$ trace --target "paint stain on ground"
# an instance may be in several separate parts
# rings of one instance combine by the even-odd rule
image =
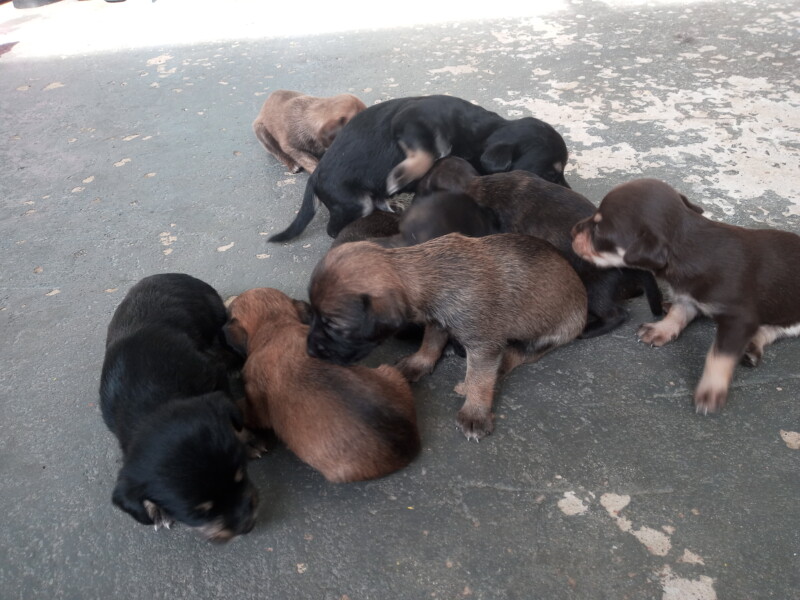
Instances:
[[[780,430],[780,435],[783,440],[790,449],[796,450],[800,450],[800,433],[791,431]]]
[[[155,171],[144,175],[144,177],[149,178],[155,177],[156,175]]]
[[[662,600],[716,600],[717,596],[713,587],[714,581],[711,577],[701,576],[696,580],[691,580],[680,577],[671,571],[672,570],[667,564],[659,574],[663,591]]]
[[[54,296],[61,293],[59,289],[54,289],[44,295],[47,296]]]
[[[161,232],[159,236],[160,243],[164,246],[169,246],[177,240],[177,236],[172,235],[168,232]],[[168,255],[172,253],[173,249],[168,247],[162,251],[164,255]]]
[[[630,520],[618,514],[630,503],[630,496],[624,495],[619,495],[607,493],[601,496],[600,502],[615,522],[621,531],[628,532],[644,545],[649,552],[657,556],[666,556],[671,548],[670,535],[649,527],[642,527],[638,529],[634,529]]]
[[[120,167],[125,165],[131,162],[133,160],[130,158],[125,158],[115,163],[114,164],[115,167]]]
[[[258,259],[265,259],[270,258],[271,255],[269,254],[257,254],[256,257]]]
[[[54,82],[49,84],[42,90],[47,91],[63,87],[66,85],[60,82]]]
[[[132,140],[138,138],[140,134],[132,134],[134,135],[130,135],[123,138],[124,139],[122,140],[127,142]]]
[[[95,179],[95,176],[90,176],[82,180],[82,182],[88,184],[88,183],[92,183]]]
[[[685,549],[683,554],[678,560],[679,563],[705,565],[703,558],[687,549]]]
[[[572,490],[564,493],[563,498],[559,500],[557,504],[559,508],[565,515],[572,516],[585,513],[588,509],[588,506],[579,498],[576,495]]]
[[[234,242],[229,243],[229,244],[218,247],[217,250],[219,252],[225,252],[230,249],[235,245],[235,242]]]

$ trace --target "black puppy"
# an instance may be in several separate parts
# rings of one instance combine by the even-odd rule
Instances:
[[[653,315],[663,315],[661,292],[652,273],[634,269],[602,269],[580,258],[572,248],[571,228],[579,221],[595,213],[595,206],[582,195],[526,172],[520,171],[478,177],[470,163],[451,157],[438,161],[420,183],[420,188],[427,191],[438,189],[462,189],[475,199],[479,205],[491,209],[495,214],[502,232],[527,234],[547,240],[557,248],[579,275],[587,290],[589,319],[581,337],[587,338],[605,334],[623,323],[628,316],[622,301],[645,291]],[[449,219],[463,219],[455,207],[446,213]],[[420,215],[420,222],[433,220],[433,216]]]
[[[133,286],[114,314],[108,330],[100,390],[100,405],[105,423],[118,438],[124,461],[112,497],[113,503],[142,523],[168,527],[174,519],[199,529],[209,539],[222,542],[253,529],[257,494],[246,474],[247,451],[236,433],[242,430],[242,415],[229,395],[228,367],[242,361],[222,346],[222,328],[228,318],[220,296],[210,285],[185,274],[161,274],[147,277]]]
[[[344,226],[378,208],[386,210],[386,199],[403,190],[412,191],[414,182],[423,176],[438,158],[453,155],[466,159],[484,174],[523,168],[566,187],[563,171],[568,157],[565,142],[554,128],[540,120],[530,117],[508,121],[495,113],[455,97],[438,95],[395,99],[369,107],[357,115],[342,129],[308,181],[300,210],[289,228],[269,238],[272,243],[296,238],[311,221],[321,200],[331,213],[326,232],[334,238]]]

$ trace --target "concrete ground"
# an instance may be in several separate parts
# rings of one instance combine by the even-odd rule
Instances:
[[[284,87],[322,96],[351,91],[369,104],[401,96],[444,92],[461,96],[510,117],[536,115],[562,131],[571,152],[566,179],[596,203],[615,184],[640,176],[662,177],[704,207],[713,219],[754,227],[778,227],[800,233],[800,87],[798,76],[800,5],[795,0],[641,2],[633,0],[498,3],[468,10],[458,5],[412,2],[376,11],[374,4],[274,7],[252,0],[222,2],[65,0],[36,10],[0,5],[0,111],[2,119],[0,322],[2,368],[0,596],[5,599],[176,598],[452,599],[800,599],[800,340],[782,341],[769,349],[762,367],[738,368],[728,406],[716,417],[696,416],[690,400],[714,332],[708,321],[693,324],[678,341],[658,351],[635,342],[636,326],[649,318],[643,299],[631,302],[631,319],[611,335],[570,345],[513,373],[498,392],[496,432],[479,444],[468,443],[453,424],[461,399],[451,391],[464,372],[464,361],[451,357],[414,387],[424,450],[409,468],[376,482],[331,485],[280,446],[249,468],[262,499],[256,530],[224,547],[204,542],[185,526],[156,533],[113,507],[109,499],[121,460],[117,444],[100,419],[97,392],[107,322],[130,286],[148,273],[181,271],[207,280],[224,296],[266,285],[303,298],[311,270],[329,246],[324,209],[300,239],[285,245],[267,245],[265,235],[285,228],[298,208],[307,175],[289,175],[257,142],[249,126],[268,92]],[[392,362],[413,348],[392,341],[367,362]]]

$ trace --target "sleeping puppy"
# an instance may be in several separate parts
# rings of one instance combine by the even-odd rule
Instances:
[[[345,243],[368,240],[383,245],[389,244],[393,246],[395,239],[390,244],[386,238],[399,235],[400,212],[390,212],[379,210],[373,212],[350,223],[342,229],[331,244],[331,249]]]
[[[242,430],[242,416],[229,395],[228,370],[238,359],[222,345],[222,328],[226,320],[226,312],[218,293],[209,285],[186,274],[161,274],[147,277],[133,286],[114,314],[109,326],[100,389],[100,405],[105,423],[118,438],[124,459],[112,497],[113,503],[142,523],[168,527],[175,520],[199,529],[209,540],[225,541],[253,529],[257,495],[246,473],[247,453],[236,432]]]
[[[267,99],[253,124],[255,134],[264,147],[287,167],[293,174],[303,169],[312,174],[321,157],[330,146],[338,133],[355,115],[366,108],[362,101],[349,93],[326,98],[318,98],[287,90],[279,90],[272,93]]]
[[[470,237],[481,237],[503,232],[496,214],[492,209],[478,204],[468,194],[452,192],[436,192],[423,196],[417,195],[411,205],[401,217],[399,225],[399,242],[394,247],[416,245],[450,233],[458,233]]]
[[[632,267],[652,271],[672,288],[674,299],[666,317],[662,321],[642,325],[638,332],[641,340],[654,346],[661,346],[673,340],[700,312],[712,317],[717,325],[716,338],[707,356],[703,375],[693,396],[697,412],[715,412],[724,406],[735,367],[740,360],[754,367],[760,362],[765,347],[779,338],[797,336],[800,332],[800,277],[796,274],[800,260],[800,236],[784,231],[748,229],[712,221],[702,216],[702,210],[665,183],[654,179],[640,179],[617,186],[605,197],[594,215],[576,225],[573,231],[573,246],[579,255],[601,267]]]
[[[602,269],[580,258],[572,249],[571,229],[579,221],[592,215],[596,207],[587,199],[578,193],[523,171],[482,176],[477,176],[473,168],[465,161],[450,157],[437,162],[420,183],[420,187],[428,191],[436,189],[462,189],[475,199],[479,205],[494,212],[499,222],[499,231],[532,235],[551,242],[570,263],[586,286],[588,297],[588,323],[581,337],[588,338],[608,333],[623,323],[629,315],[622,301],[645,291],[653,315],[662,315],[662,295],[652,274],[634,269]],[[420,222],[449,219],[462,219],[466,216],[455,208],[445,211],[437,208],[430,211],[439,215],[421,216]],[[471,212],[465,203],[466,215]]]
[[[418,453],[420,445],[413,399],[409,385],[395,368],[385,365],[375,369],[360,366],[342,367],[309,357],[306,351],[308,304],[291,299],[276,289],[262,288],[247,291],[236,298],[230,306],[230,320],[224,328],[229,342],[247,356],[244,371],[246,395],[245,424],[252,429],[272,429],[300,459],[319,471],[331,482],[347,482],[382,477],[407,465]]]
[[[575,272],[549,243],[529,236],[507,234],[473,238],[450,234],[413,247],[386,249],[369,242],[345,244],[330,251],[314,269],[309,288],[312,311],[311,328],[308,335],[308,354],[343,365],[359,361],[407,320],[427,324],[420,351],[402,360],[397,367],[410,382],[432,371],[451,335],[466,348],[467,364],[466,380],[455,389],[467,397],[458,415],[458,423],[467,438],[479,439],[493,430],[492,404],[496,379],[522,363],[535,361],[548,351],[575,338],[584,327],[586,316],[586,292]]]
[[[553,182],[566,185],[563,174],[567,159],[567,150],[563,139],[550,125],[531,117],[509,120],[464,100],[449,96],[438,95],[389,100],[370,107],[358,114],[338,136],[308,181],[300,210],[292,223],[286,230],[272,236],[270,242],[288,241],[301,234],[313,217],[321,200],[331,213],[326,232],[334,238],[344,226],[378,208],[387,211],[386,200],[394,194],[405,190],[413,191],[414,183],[424,175],[437,158],[452,155],[467,159],[484,174],[519,169],[527,169]]]

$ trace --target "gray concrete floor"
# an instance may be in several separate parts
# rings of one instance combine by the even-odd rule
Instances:
[[[610,336],[572,344],[512,374],[498,393],[496,433],[478,444],[468,443],[453,425],[460,399],[451,390],[464,371],[463,361],[450,357],[414,388],[424,449],[406,470],[374,482],[332,486],[280,446],[249,469],[263,497],[256,530],[224,547],[204,543],[186,527],[156,533],[111,506],[110,495],[120,461],[116,441],[102,424],[96,398],[107,321],[131,284],[147,274],[180,270],[204,279],[225,295],[267,285],[304,298],[310,271],[329,245],[322,213],[300,239],[287,245],[267,245],[265,234],[283,229],[298,209],[306,175],[290,175],[259,146],[249,127],[268,92],[284,87],[322,96],[350,90],[369,104],[389,98],[428,93],[457,94],[507,116],[535,115],[558,127],[572,152],[567,176],[573,187],[597,203],[611,186],[638,176],[662,177],[721,220],[752,227],[773,226],[800,232],[800,88],[798,77],[800,6],[797,1],[639,2],[633,0],[552,2],[536,7],[541,14],[500,19],[437,9],[435,24],[426,24],[422,3],[402,6],[403,28],[353,21],[303,7],[282,7],[276,22],[255,3],[125,3],[65,1],[28,12],[0,5],[0,112],[2,119],[0,322],[2,368],[0,597],[7,598],[285,598],[356,599],[419,598],[800,599],[800,417],[799,340],[782,341],[769,349],[762,367],[738,370],[728,406],[718,417],[697,416],[689,401],[714,333],[710,322],[694,323],[676,343],[657,351],[635,342],[636,324],[649,319],[643,300],[631,302],[631,320]],[[394,361],[413,348],[393,341],[368,362]],[[520,11],[499,2],[495,16]]]

